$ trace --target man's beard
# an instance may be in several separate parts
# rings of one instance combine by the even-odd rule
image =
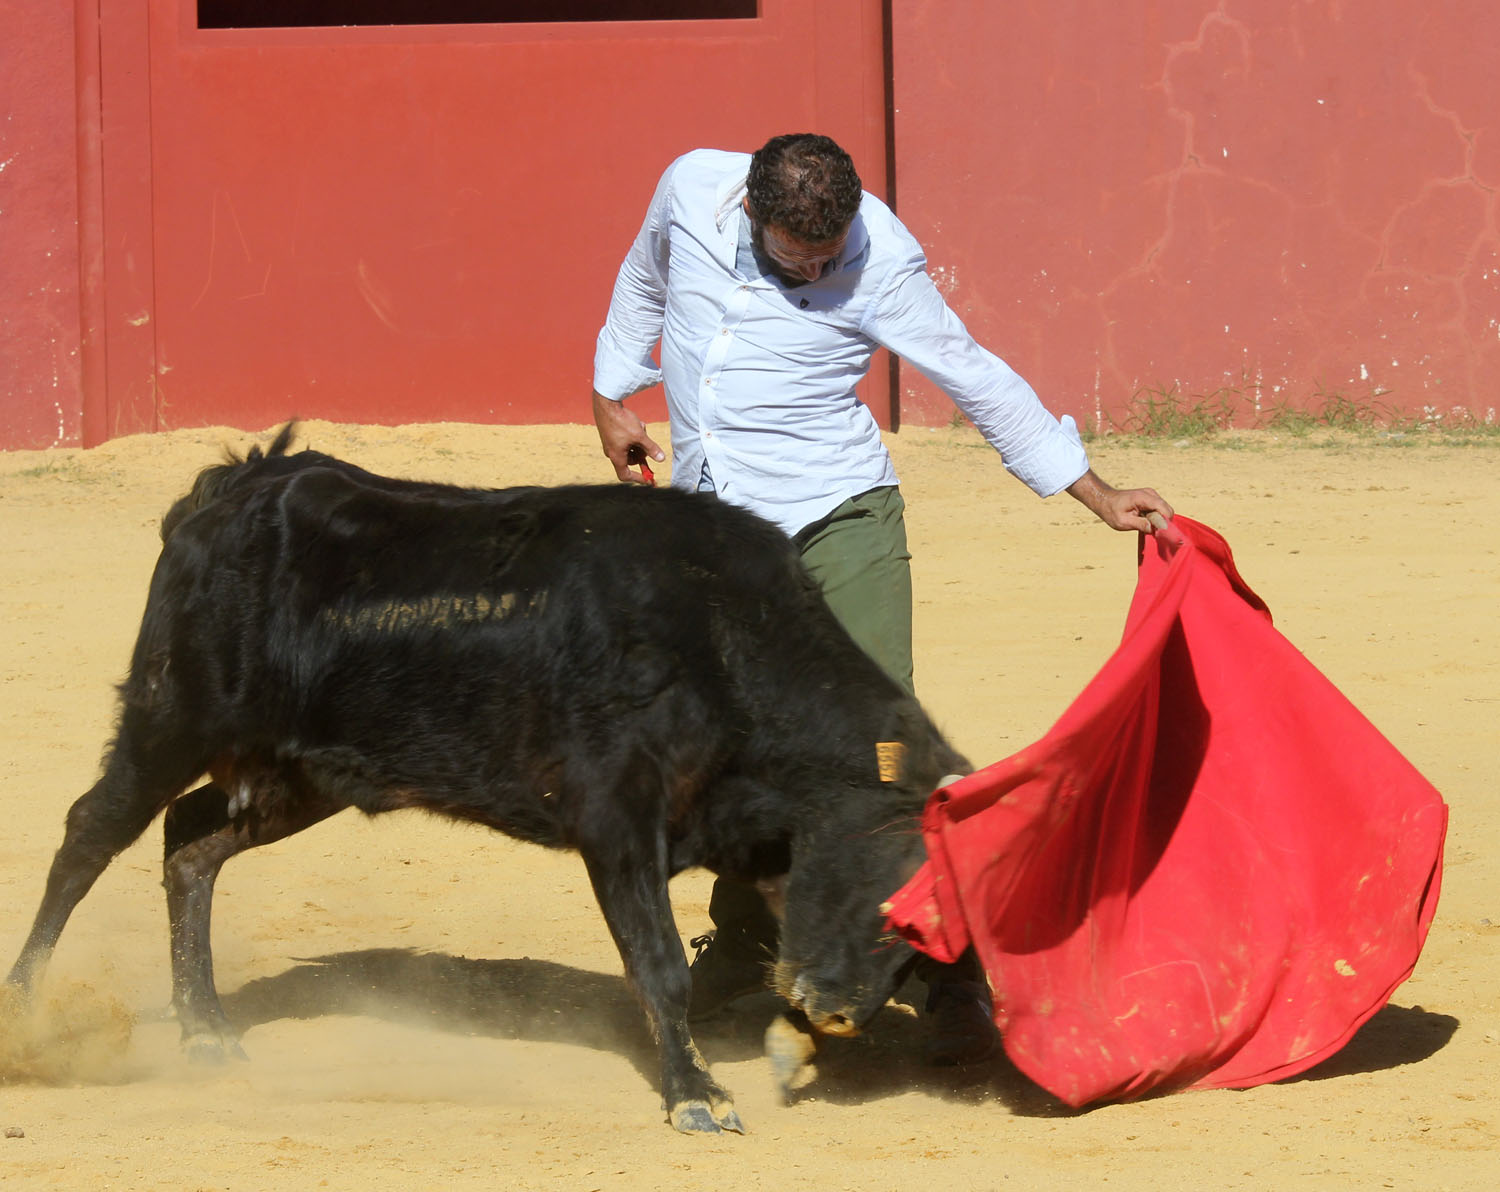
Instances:
[[[797,274],[789,274],[765,251],[763,230],[760,224],[751,220],[751,244],[756,261],[763,274],[773,276],[787,288],[796,288],[809,284],[809,279]]]

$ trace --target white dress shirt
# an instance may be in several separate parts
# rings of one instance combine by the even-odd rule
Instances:
[[[760,273],[749,253],[738,252],[748,220],[742,208],[749,155],[699,149],[680,158],[663,174],[640,232],[620,270],[596,351],[594,388],[614,401],[664,381],[672,434],[672,485],[695,490],[708,477],[719,496],[757,512],[793,535],[851,497],[898,480],[874,418],[853,392],[878,345],[892,350],[943,389],[1001,454],[1005,467],[1042,497],[1063,490],[1086,472],[1089,463],[1072,418],[1055,419],[1011,367],[976,343],[927,276],[922,249],[886,205],[866,192],[843,249],[819,280],[794,287]],[[652,358],[660,342],[660,368]]]

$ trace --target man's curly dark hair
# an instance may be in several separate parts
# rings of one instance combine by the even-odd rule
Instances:
[[[800,133],[774,137],[752,156],[747,182],[747,193],[752,216],[762,226],[770,225],[810,244],[826,243],[844,235],[858,211],[863,187],[850,157],[836,142],[820,134]]]

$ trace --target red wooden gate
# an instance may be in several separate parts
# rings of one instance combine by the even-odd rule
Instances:
[[[751,149],[778,132],[819,129],[847,145],[872,191],[885,194],[886,154],[882,6],[879,0],[761,0],[754,18],[203,29],[195,0],[141,0],[101,5],[102,285],[94,287],[93,324],[103,330],[85,373],[85,441],[134,431],[223,423],[257,430],[288,415],[386,423],[447,419],[496,423],[585,420],[594,341],[620,260],[634,235],[659,172],[675,155],[699,145]],[[639,13],[643,2],[575,4],[578,14]],[[890,401],[883,368],[866,398],[884,415]],[[345,1],[342,7],[389,18],[399,5]],[[233,5],[203,3],[205,17],[234,22]],[[697,13],[734,13],[746,5],[702,3]],[[424,13],[468,14],[442,2],[414,6]],[[538,7],[496,2],[495,12]],[[646,415],[665,416],[658,398]]]

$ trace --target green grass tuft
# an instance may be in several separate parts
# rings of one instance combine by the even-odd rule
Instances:
[[[1264,431],[1294,439],[1310,439],[1324,431],[1403,446],[1412,442],[1474,443],[1500,442],[1500,424],[1492,407],[1482,417],[1462,406],[1443,411],[1429,405],[1416,415],[1380,400],[1381,392],[1364,400],[1318,385],[1305,402],[1283,397],[1267,409],[1240,387],[1226,386],[1206,394],[1182,394],[1175,385],[1137,390],[1120,416],[1108,416],[1108,426],[1095,426],[1084,433],[1089,441],[1111,433],[1150,439],[1199,442],[1218,439],[1225,432],[1236,430]],[[1238,445],[1232,438],[1223,440],[1226,445]]]

